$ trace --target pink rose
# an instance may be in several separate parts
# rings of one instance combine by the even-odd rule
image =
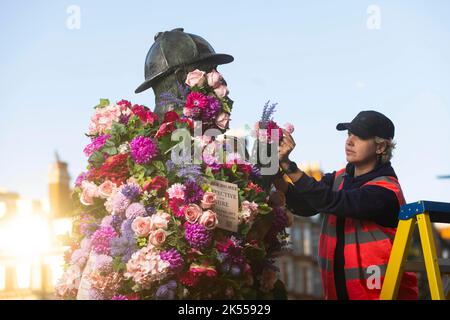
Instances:
[[[90,205],[94,204],[94,197],[99,197],[98,186],[92,182],[90,182],[86,180],[84,180],[81,186],[82,190],[82,194],[80,198],[80,202],[84,205]]]
[[[193,108],[185,108],[187,107],[183,108],[183,112],[184,116],[189,117],[193,117],[194,115]]]
[[[114,188],[111,194],[107,199],[104,204],[106,209],[109,213],[112,213],[113,211],[113,203],[116,195],[119,191],[118,192],[118,188]]]
[[[98,190],[100,197],[105,198],[107,198],[111,196],[113,192],[117,185],[109,180],[107,180],[101,184],[98,189]]]
[[[242,209],[243,211],[247,211],[256,212],[258,209],[258,204],[254,202],[244,201],[242,204]]]
[[[215,89],[214,88],[214,92],[219,98],[223,98],[229,94],[229,91],[226,85],[220,85],[220,86]]]
[[[81,188],[86,191],[93,197],[97,197],[98,195],[98,187],[95,183],[85,180],[82,183]]]
[[[243,210],[239,215],[239,219],[240,223],[252,223],[254,221],[255,215],[249,210]]]
[[[168,228],[168,224],[170,221],[170,216],[169,214],[162,211],[160,211],[152,216],[151,215],[152,223],[152,229],[166,229]]]
[[[183,200],[185,199],[185,195],[184,190],[185,192],[186,188],[184,185],[177,183],[173,185],[167,190],[170,199],[177,198]]]
[[[130,272],[135,272],[139,270],[139,262],[138,258],[140,258],[139,253],[142,251],[138,251],[132,254],[132,258],[128,261],[127,266],[127,271]],[[145,249],[143,248],[140,250],[144,251]]]
[[[92,116],[91,121],[89,128],[90,134],[102,134],[111,129],[112,123],[114,122],[118,122],[121,114],[122,114],[121,107],[117,105],[111,105],[101,108],[97,108],[94,115]]]
[[[76,294],[80,284],[82,273],[80,268],[76,265],[71,265],[63,275],[56,286],[56,292],[59,296],[64,298],[65,295],[69,295]]]
[[[94,200],[93,198],[88,191],[89,190],[83,190],[81,195],[80,197],[80,201],[83,205],[87,206],[92,205],[94,204]]]
[[[202,208],[205,209],[210,209],[213,207],[214,207],[216,200],[216,194],[212,192],[206,192],[203,197],[202,202],[201,200]]]
[[[163,245],[166,239],[166,232],[162,229],[157,229],[150,234],[149,241],[152,245],[157,246]]]
[[[215,70],[213,70],[213,71],[207,74],[207,81],[209,86],[215,89],[219,87],[222,83],[222,79],[223,79],[221,74]]]
[[[152,229],[152,219],[149,217],[143,217],[139,216],[133,221],[131,226],[133,231],[140,237],[147,237],[150,233]]]
[[[225,112],[221,112],[217,117],[215,121],[216,125],[219,129],[224,130],[228,129],[230,120],[230,114],[229,114]]]
[[[191,204],[185,208],[185,217],[188,222],[193,223],[197,222],[197,221],[200,217],[202,215],[202,211],[200,207],[198,205],[194,204]]]
[[[205,227],[206,229],[211,230],[217,227],[218,221],[216,213],[210,210],[206,210],[202,215],[199,220],[199,223]]]
[[[199,86],[197,87],[202,87],[204,84],[206,80],[205,77],[205,72],[204,72],[197,69],[188,74],[185,83],[190,87]]]
[[[295,129],[294,125],[290,123],[286,123],[285,126],[284,125],[286,131],[291,134],[293,133]]]

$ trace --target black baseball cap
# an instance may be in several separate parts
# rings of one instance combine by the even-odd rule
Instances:
[[[391,139],[394,137],[395,129],[393,122],[387,117],[383,114],[376,111],[371,110],[367,111],[362,111],[349,123],[339,123],[335,128],[340,131],[347,130],[359,137],[365,139],[377,136],[378,137],[386,139]]]

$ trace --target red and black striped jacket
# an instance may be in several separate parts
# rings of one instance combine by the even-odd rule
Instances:
[[[312,178],[305,175],[290,188],[287,194],[287,205],[295,214],[303,216],[311,216],[318,213],[323,213],[322,231],[320,237],[318,259],[320,266],[325,299],[378,299],[390,254],[398,220],[397,216],[401,205],[405,204],[404,197],[396,175],[390,163],[378,165],[373,171],[354,178],[354,166],[350,164],[345,168],[335,172],[326,174],[319,182]],[[418,292],[416,276],[412,273],[405,273],[402,282],[399,292],[399,299],[418,299]]]

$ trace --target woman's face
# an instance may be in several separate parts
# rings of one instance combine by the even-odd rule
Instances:
[[[355,135],[348,131],[348,137],[345,146],[346,158],[348,162],[354,164],[363,163],[367,163],[376,160],[377,156],[377,146],[375,142],[375,138],[363,139]]]

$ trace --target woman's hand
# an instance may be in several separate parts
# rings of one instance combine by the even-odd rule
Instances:
[[[280,175],[277,175],[273,181],[273,184],[277,190],[285,194],[287,193],[289,186],[288,182]]]
[[[280,144],[278,153],[279,155],[279,159],[280,163],[290,162],[289,161],[289,156],[294,149],[296,145],[296,144],[292,136],[288,131],[284,130],[283,131],[283,138]]]

